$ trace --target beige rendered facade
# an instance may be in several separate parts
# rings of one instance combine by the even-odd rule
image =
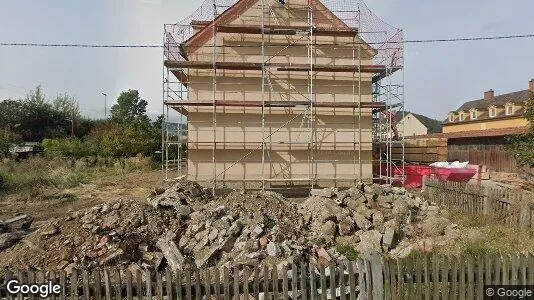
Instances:
[[[243,182],[266,181],[272,183],[303,182],[334,182],[338,185],[372,177],[372,110],[378,107],[372,98],[373,77],[383,71],[379,66],[373,66],[372,59],[377,52],[357,36],[357,30],[346,25],[318,1],[299,0],[294,0],[282,5],[276,1],[239,1],[212,22],[191,22],[196,33],[183,44],[183,55],[187,61],[166,61],[166,66],[174,69],[177,76],[187,80],[187,101],[174,107],[187,116],[188,128],[187,150],[187,170],[189,179],[201,182],[210,182],[216,177],[217,182]]]

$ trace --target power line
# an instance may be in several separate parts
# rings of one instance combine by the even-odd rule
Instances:
[[[46,47],[69,48],[163,48],[163,45],[147,44],[67,44],[45,43],[22,43],[0,42],[0,46],[27,47]],[[433,43],[467,42],[472,41],[495,40],[511,39],[534,38],[534,34],[525,34],[521,35],[512,35],[496,36],[474,37],[439,39],[419,39],[399,41],[389,41],[383,43],[398,44],[410,44]]]

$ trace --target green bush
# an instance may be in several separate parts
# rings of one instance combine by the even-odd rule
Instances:
[[[87,147],[87,145],[78,138],[65,138],[63,139],[45,139],[42,141],[42,145],[47,156],[52,157],[74,158],[75,159],[89,156],[97,154],[92,151],[91,147]]]

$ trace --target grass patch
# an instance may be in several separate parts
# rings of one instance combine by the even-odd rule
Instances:
[[[359,259],[359,253],[353,246],[346,244],[337,244],[335,250],[344,256],[350,261],[354,261],[358,259]]]
[[[463,253],[469,255],[474,256],[483,256],[491,254],[496,254],[500,252],[499,250],[487,244],[485,241],[481,240],[476,240],[478,241],[473,241],[468,243],[465,248]]]
[[[144,165],[126,160],[122,163],[111,164],[107,165],[89,166],[87,164],[64,159],[51,159],[39,157],[28,159],[19,162],[15,161],[0,162],[0,194],[5,193],[10,193],[25,192],[32,193],[44,188],[52,188],[65,189],[75,187],[81,184],[90,182],[98,177],[109,175],[122,175],[142,169]]]

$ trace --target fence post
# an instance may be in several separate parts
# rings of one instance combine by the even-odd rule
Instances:
[[[384,299],[384,289],[383,274],[382,272],[384,267],[383,266],[381,257],[377,254],[372,254],[369,259],[370,265],[368,272],[368,280],[372,282],[371,288],[372,290],[372,299]],[[369,273],[371,273],[370,275],[369,277]]]
[[[427,175],[423,175],[422,182],[422,190],[425,191],[426,189]]]
[[[491,213],[491,201],[489,195],[490,197],[490,190],[488,186],[484,186],[483,189],[483,214],[487,214]]]

